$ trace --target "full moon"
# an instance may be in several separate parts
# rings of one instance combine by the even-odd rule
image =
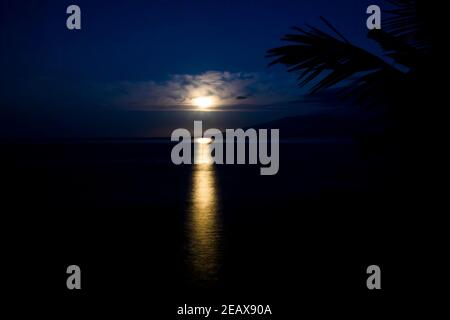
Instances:
[[[212,96],[205,96],[203,97],[199,97],[192,99],[192,104],[200,109],[207,109],[215,105],[215,98]]]

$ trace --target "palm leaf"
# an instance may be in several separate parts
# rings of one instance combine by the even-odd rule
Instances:
[[[417,62],[420,57],[420,52],[416,48],[405,42],[403,38],[399,36],[395,36],[382,30],[377,30],[375,29],[368,32],[368,38],[372,39],[378,43],[381,46],[385,53],[385,55],[391,58],[397,63],[407,67],[411,70],[417,67]]]
[[[431,30],[432,30],[429,11],[435,9],[434,7],[426,4],[425,1],[413,0],[389,0],[388,2],[392,4],[393,8],[389,10],[385,10],[387,17],[383,19],[383,30],[393,36],[401,39],[404,43],[416,48],[421,49],[429,47],[429,42]]]
[[[366,91],[372,88],[379,88],[382,86],[376,84],[376,81],[382,81],[382,77],[376,75],[389,73],[393,78],[403,77],[402,73],[380,58],[352,44],[338,33],[339,38],[333,36],[323,31],[308,25],[306,28],[293,28],[299,33],[293,34],[288,34],[283,37],[284,41],[292,42],[292,44],[272,49],[267,52],[267,57],[275,59],[269,65],[282,64],[287,66],[289,72],[299,72],[299,86],[305,86],[315,81],[310,90],[312,94],[332,87],[340,83],[349,82],[355,77],[360,81],[358,86],[355,87],[352,93],[358,95],[357,90],[362,90]],[[364,78],[358,77],[362,73],[366,74]],[[370,77],[367,74],[375,74]],[[337,32],[333,27],[333,31]]]

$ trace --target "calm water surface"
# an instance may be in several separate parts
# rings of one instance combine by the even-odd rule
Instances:
[[[208,282],[217,280],[218,276],[221,247],[221,220],[219,206],[219,198],[217,181],[215,167],[210,156],[209,144],[199,143],[195,149],[197,158],[200,162],[192,167],[192,171],[191,186],[189,194],[189,204],[187,208],[187,218],[188,258],[188,262],[192,277],[201,282]]]

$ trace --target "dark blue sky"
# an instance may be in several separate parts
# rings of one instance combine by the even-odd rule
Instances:
[[[332,22],[348,39],[370,50],[374,49],[366,38],[366,7],[383,2],[360,0],[237,1],[199,0],[184,1],[164,0],[130,1],[7,1],[1,0],[0,39],[1,57],[0,130],[1,136],[125,136],[166,134],[180,125],[188,125],[193,118],[207,117],[212,125],[223,126],[247,125],[294,113],[311,112],[308,108],[282,108],[283,102],[298,98],[304,92],[295,86],[295,77],[285,73],[282,68],[267,69],[266,50],[281,45],[280,37],[293,25],[301,26],[307,23],[325,28],[318,17],[323,16]],[[240,94],[251,97],[253,106],[250,111],[237,105],[220,112],[201,113],[177,108],[177,103],[186,103],[187,95],[196,94],[191,88],[204,84],[225,102]],[[71,4],[80,5],[82,13],[82,31],[69,31],[66,27],[66,7]],[[262,105],[279,103],[281,107],[277,110]]]

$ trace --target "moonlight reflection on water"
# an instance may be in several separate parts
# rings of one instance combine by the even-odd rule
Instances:
[[[209,151],[210,145],[202,141],[197,141],[196,155],[200,161],[192,167],[191,191],[189,196],[188,219],[187,233],[189,246],[188,259],[192,278],[198,282],[210,282],[217,279],[219,266],[219,260],[220,232],[216,173]]]

